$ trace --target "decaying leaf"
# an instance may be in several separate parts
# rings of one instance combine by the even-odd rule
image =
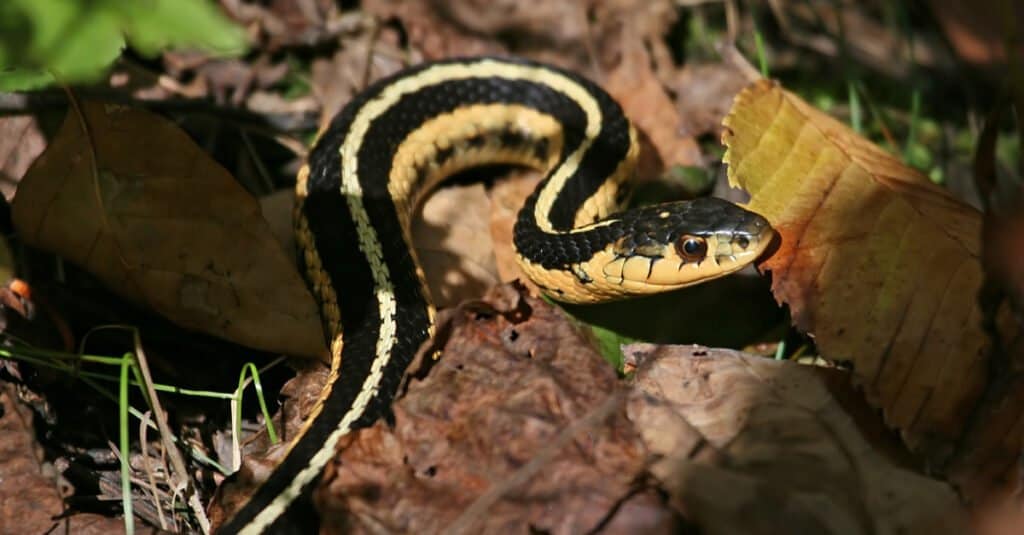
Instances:
[[[392,425],[383,421],[343,438],[335,461],[329,464],[315,500],[326,532],[517,532],[528,526],[548,532],[578,532],[601,524],[600,533],[674,532],[679,514],[709,533],[776,533],[782,524],[797,533],[924,533],[939,526],[955,533],[965,517],[950,486],[895,466],[867,442],[815,373],[798,365],[698,347],[635,345],[626,350],[640,370],[630,392],[561,311],[511,285],[498,286],[482,301],[464,303],[439,321],[440,360],[430,359],[433,348],[425,348],[394,405]],[[312,403],[326,373],[312,369],[290,385],[291,409],[300,414]],[[215,518],[238,503],[253,481],[274,465],[250,465],[245,477],[222,494]],[[289,415],[288,422],[298,427],[302,421]],[[270,455],[279,460],[282,447]]]
[[[360,7],[380,20],[389,20],[396,19],[400,21],[410,47],[427,59],[435,59],[457,55],[468,56],[505,53],[505,47],[493,37],[465,30],[452,23],[443,11],[437,9],[438,4],[427,0],[369,0]]]
[[[58,134],[30,169],[18,189],[13,208],[13,220],[22,238],[32,245],[51,250],[88,269],[113,290],[156,311],[180,325],[219,336],[253,347],[296,355],[319,356],[325,354],[317,307],[296,270],[271,234],[255,200],[173,124],[143,110],[86,102],[79,113],[73,106]]]
[[[751,80],[747,79],[742,70],[728,63],[701,63],[689,62],[680,69],[673,72],[670,85],[681,122],[680,135],[695,137],[708,133],[720,133],[722,128],[721,122],[731,107],[733,99]]]
[[[454,311],[452,323],[438,327],[450,333],[442,358],[434,363],[425,378],[411,380],[407,393],[394,404],[394,428],[382,422],[351,436],[326,474],[318,496],[327,532],[344,526],[347,532],[463,533],[520,532],[528,528],[549,533],[583,532],[602,525],[601,533],[638,533],[664,524],[671,516],[652,492],[635,492],[632,486],[643,470],[644,453],[625,417],[616,376],[559,310],[537,299],[524,297],[513,286],[501,286],[484,302],[467,303]]]
[[[629,415],[655,458],[651,469],[678,508],[688,512],[704,533],[778,533],[782,525],[785,532],[828,534],[866,533],[919,534],[965,532],[965,515],[952,489],[946,484],[891,465],[863,439],[854,424],[813,372],[795,363],[775,361],[728,350],[717,350],[696,346],[661,346],[637,344],[624,347],[628,359],[637,364],[636,389],[628,402]]]
[[[123,532],[124,519],[82,512],[59,520],[66,508],[55,480],[57,476],[52,465],[44,462],[42,447],[36,442],[32,410],[18,403],[13,385],[0,382],[0,479],[0,534],[35,533],[73,533],[86,535]],[[157,529],[136,525],[136,533],[156,533]]]
[[[888,423],[902,431],[909,445],[939,468],[949,462],[986,384],[986,341],[976,300],[983,274],[979,260],[981,215],[842,124],[767,81],[760,81],[742,91],[725,123],[730,183],[746,188],[752,195],[750,208],[766,216],[781,236],[780,247],[761,267],[772,272],[775,298],[789,305],[795,325],[813,335],[823,356],[852,363],[856,380],[871,403],[883,409]],[[1011,439],[1019,452],[1021,434]]]

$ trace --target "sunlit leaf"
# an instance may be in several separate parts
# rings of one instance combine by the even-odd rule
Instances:
[[[823,356],[852,363],[854,376],[870,402],[883,409],[888,424],[900,429],[910,445],[938,465],[948,462],[958,441],[962,439],[986,382],[988,341],[980,325],[980,310],[976,302],[983,275],[979,260],[981,214],[843,125],[768,81],[759,82],[742,91],[725,123],[730,182],[752,192],[750,208],[766,216],[781,236],[780,247],[761,267],[771,272],[775,297],[789,305],[795,325],[813,335]]]

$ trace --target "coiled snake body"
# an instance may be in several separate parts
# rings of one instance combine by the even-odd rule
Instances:
[[[317,142],[298,178],[295,229],[304,271],[321,308],[332,355],[331,373],[317,406],[279,466],[239,511],[221,527],[220,533],[282,532],[286,511],[316,481],[324,465],[332,458],[339,438],[354,429],[369,425],[386,412],[412,355],[431,334],[433,309],[410,243],[409,218],[420,196],[457,171],[483,164],[517,164],[546,170],[546,176],[521,210],[514,228],[514,244],[522,270],[555,300],[584,303],[671,290],[726,275],[752,262],[769,243],[772,232],[764,218],[722,200],[710,198],[664,204],[620,212],[626,184],[633,172],[638,149],[637,135],[617,104],[596,85],[576,75],[548,66],[512,59],[476,58],[449,60],[416,66],[372,85],[338,114]]]

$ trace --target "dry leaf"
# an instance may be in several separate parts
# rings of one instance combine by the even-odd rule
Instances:
[[[853,423],[813,372],[796,364],[696,346],[661,346],[637,344],[624,347],[627,358],[637,364],[636,390],[628,402],[629,415],[657,460],[650,469],[670,494],[672,503],[697,522],[703,533],[779,533],[782,525],[785,532],[827,534],[867,533],[920,534],[964,532],[966,516],[948,485],[891,465],[864,440]]]
[[[652,492],[635,492],[632,486],[643,470],[643,450],[625,419],[616,375],[560,311],[538,299],[525,297],[511,286],[501,286],[483,303],[477,302],[455,309],[452,322],[437,328],[449,334],[442,358],[434,363],[425,378],[412,380],[405,395],[394,403],[394,429],[383,422],[352,435],[328,469],[318,496],[326,531],[412,533],[515,533],[533,530],[551,533],[585,532],[600,525],[603,533],[634,533],[648,531],[672,518]]]
[[[680,117],[675,104],[669,96],[651,65],[653,60],[644,40],[657,41],[662,38],[661,28],[647,28],[653,24],[665,24],[673,18],[671,5],[666,2],[654,2],[633,7],[642,11],[647,17],[623,16],[621,11],[617,17],[607,16],[604,23],[615,31],[601,32],[605,41],[616,38],[605,44],[606,54],[617,58],[616,64],[609,70],[603,84],[606,89],[620,104],[629,118],[647,138],[657,154],[657,162],[642,162],[638,176],[650,176],[674,165],[695,165],[701,162],[699,149],[693,137],[682,129],[684,122]],[[642,156],[646,161],[653,155]],[[610,15],[617,13],[614,9]]]
[[[317,307],[296,270],[271,234],[255,200],[172,123],[143,110],[85,102],[81,115],[72,108],[55,139],[29,170],[16,195],[13,210],[14,225],[27,243],[56,252],[87,269],[120,295],[151,308],[183,327],[199,330],[252,347],[296,355],[323,356],[325,352]]]
[[[925,455],[935,468],[948,464],[985,386],[987,339],[982,331],[976,297],[983,278],[979,258],[980,214],[841,124],[766,80],[744,89],[724,124],[730,182],[752,192],[751,209],[767,216],[781,237],[780,248],[761,267],[771,271],[776,299],[789,305],[795,325],[812,334],[824,356],[853,363],[855,378],[872,404],[882,408],[889,424],[900,429],[913,449]],[[1011,439],[1019,452],[1021,435]]]
[[[468,185],[454,185],[440,189],[429,196],[421,210],[422,216],[414,218],[412,231],[414,247],[425,273],[428,286],[435,306],[442,308],[456,305],[464,300],[478,298],[489,288],[499,281],[489,226],[491,203],[482,182]]]
[[[474,56],[506,53],[505,47],[497,42],[497,38],[466,31],[449,21],[435,3],[429,0],[369,0],[360,7],[379,20],[396,20],[400,21],[410,48],[425,59],[437,59],[453,56]]]
[[[512,173],[508,179],[497,181],[491,191],[490,231],[494,246],[494,254],[498,276],[503,283],[518,280],[531,287],[535,286],[522,271],[517,259],[517,254],[513,244],[513,231],[518,214],[526,199],[536,188],[542,177],[541,173],[531,170],[520,170]],[[540,293],[539,289],[535,288],[535,295]]]
[[[329,59],[317,59],[313,61],[311,82],[313,93],[321,105],[320,124],[321,130],[327,127],[333,118],[354,95],[371,83],[400,69],[405,59],[401,51],[400,38],[394,29],[384,28],[378,31],[365,30],[348,39],[345,46],[341,48]]]
[[[691,62],[674,73],[670,83],[681,123],[679,134],[695,138],[708,133],[719,133],[722,128],[721,122],[731,107],[734,96],[746,86],[749,81],[740,69],[727,63],[715,63],[703,64]]]
[[[0,193],[9,201],[13,195],[17,185],[29,167],[31,163],[44,149],[46,145],[46,140],[39,127],[37,118],[30,116],[0,118]]]
[[[1024,5],[1018,2],[1009,2],[1002,0],[931,0],[927,3],[930,8],[928,12],[933,16],[947,39],[950,47],[961,60],[980,73],[986,75],[995,86],[1007,80],[1007,73],[1013,62],[1019,62],[1024,55],[1024,45],[1012,35],[1021,31],[1021,22],[1024,18]],[[933,49],[941,50],[945,47],[937,46]]]
[[[123,532],[124,520],[91,513],[74,514],[62,519],[56,518],[67,511],[56,481],[57,475],[53,466],[43,461],[42,447],[36,442],[32,411],[18,402],[14,394],[15,387],[0,381],[0,535],[32,533],[72,533],[85,535]],[[156,533],[156,529],[136,524],[136,533]]]

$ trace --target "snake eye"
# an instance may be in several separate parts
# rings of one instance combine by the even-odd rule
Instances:
[[[697,261],[701,260],[705,257],[707,250],[707,245],[704,239],[696,236],[688,235],[684,235],[676,242],[676,250],[681,257],[688,261]]]

